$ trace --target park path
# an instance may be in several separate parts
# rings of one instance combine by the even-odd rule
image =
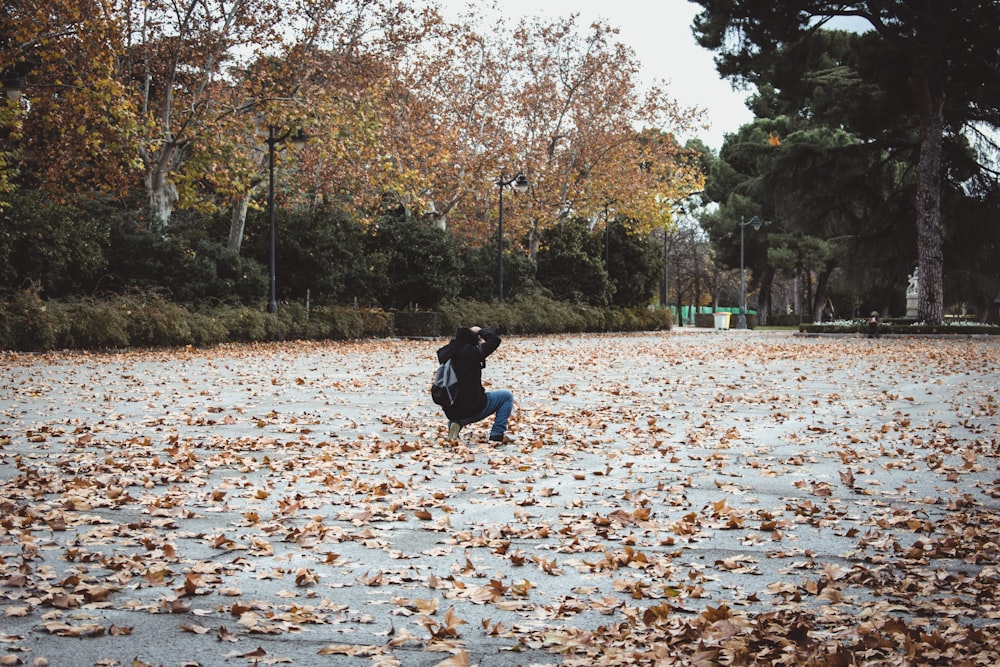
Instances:
[[[490,359],[484,377],[517,395],[513,445],[490,449],[485,425],[466,428],[457,447],[443,442],[445,422],[427,395],[438,341],[303,343],[112,353],[0,356],[0,592],[4,622],[0,664],[101,665],[507,665],[692,664],[826,656],[832,665],[852,654],[875,664],[992,664],[1000,661],[996,595],[1000,554],[997,393],[1000,382],[1000,342],[991,339],[804,337],[782,332],[679,330],[660,334],[510,337]]]

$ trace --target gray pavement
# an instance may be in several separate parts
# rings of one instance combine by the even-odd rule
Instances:
[[[444,442],[445,421],[427,395],[438,342],[396,340],[89,354],[3,355],[0,391],[0,528],[1,664],[98,665],[483,665],[693,664],[719,661],[752,644],[755,651],[851,652],[874,664],[903,664],[917,637],[940,635],[971,664],[996,664],[1000,484],[996,389],[1000,382],[1000,342],[992,339],[804,337],[790,333],[679,328],[667,333],[509,338],[489,361],[484,377],[515,392],[514,444],[492,449],[486,442],[488,423],[467,427],[457,447]],[[764,618],[809,629],[762,630]]]

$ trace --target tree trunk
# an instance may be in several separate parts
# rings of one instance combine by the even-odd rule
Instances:
[[[700,275],[700,260],[697,243],[693,243],[694,284],[694,308],[692,318],[696,323],[697,316],[700,312],[701,294]]]
[[[812,271],[807,269],[803,269],[802,273],[805,284],[806,293],[805,300],[809,315],[809,322],[814,323],[817,321],[814,304],[813,293]]]
[[[173,209],[179,198],[176,187],[169,179],[170,167],[175,161],[179,153],[179,147],[174,144],[167,144],[145,160],[145,173],[143,178],[149,209],[151,230],[158,233],[164,233],[169,225]]]
[[[683,316],[683,299],[684,295],[682,287],[681,276],[680,254],[679,252],[675,254],[676,294],[677,322],[678,326],[683,326],[684,319]]]
[[[793,277],[793,297],[794,301],[793,306],[793,312],[797,315],[800,322],[806,321],[803,315],[800,280],[800,272],[796,270]]]
[[[829,268],[821,271],[817,274],[816,288],[813,300],[812,299],[811,307],[813,322],[823,322],[822,312],[826,299],[826,292],[833,269]]]
[[[529,235],[529,256],[532,261],[537,261],[537,254],[539,249],[541,234],[537,220],[533,220],[531,224]]]
[[[246,216],[249,202],[252,194],[248,192],[233,198],[233,204],[231,216],[230,229],[227,247],[230,250],[239,253],[244,235]]]
[[[144,179],[148,201],[150,216],[150,227],[152,231],[162,233],[167,229],[173,208],[179,198],[175,186],[167,180],[160,171],[148,171]]]
[[[918,320],[930,324],[940,324],[943,320],[943,256],[940,217],[941,160],[944,128],[944,91],[934,75],[928,75],[924,81],[921,120],[920,154],[917,170],[917,248],[919,273],[918,290]]]
[[[769,315],[772,309],[772,291],[773,281],[776,272],[773,267],[768,266],[763,273],[757,300],[757,324],[760,326],[766,326],[769,321]]]

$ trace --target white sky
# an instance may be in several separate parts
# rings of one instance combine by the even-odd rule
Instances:
[[[682,106],[704,108],[710,128],[697,136],[717,151],[721,146],[724,134],[733,132],[753,119],[744,102],[747,92],[734,90],[728,81],[720,79],[713,62],[713,53],[697,45],[691,31],[692,21],[700,6],[684,0],[501,0],[500,6],[513,24],[520,16],[536,16],[557,17],[576,13],[580,15],[579,24],[586,26],[598,19],[620,29],[619,40],[634,50],[641,65],[645,82],[666,81],[668,93]],[[456,18],[467,4],[466,0],[437,0],[448,18]]]

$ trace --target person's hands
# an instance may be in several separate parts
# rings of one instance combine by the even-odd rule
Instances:
[[[481,327],[477,326],[472,326],[471,328],[470,326],[470,331],[477,335],[481,332]]]

